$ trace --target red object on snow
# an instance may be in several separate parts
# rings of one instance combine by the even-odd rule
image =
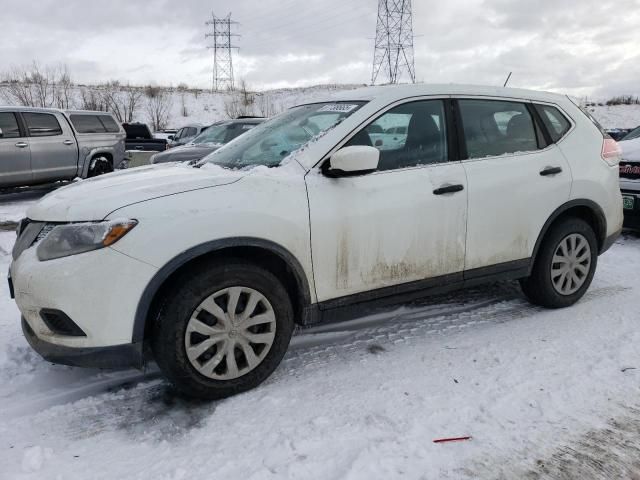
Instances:
[[[470,436],[462,436],[464,437],[459,437],[445,438],[433,440],[433,443],[440,443],[451,442],[469,440],[473,437]]]

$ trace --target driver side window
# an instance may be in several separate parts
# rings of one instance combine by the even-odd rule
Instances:
[[[429,100],[407,103],[396,107],[383,114],[370,124],[358,132],[345,146],[360,145],[373,146],[380,151],[379,171],[390,170],[444,162],[448,161],[446,124],[443,100]]]

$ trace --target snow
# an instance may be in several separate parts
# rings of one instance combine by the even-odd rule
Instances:
[[[291,479],[488,478],[629,478],[636,469],[640,415],[636,398],[640,387],[640,364],[637,302],[640,292],[640,238],[626,234],[600,260],[593,284],[584,299],[572,308],[552,311],[528,305],[515,284],[502,283],[444,295],[346,323],[323,326],[297,332],[285,360],[272,377],[258,389],[218,402],[207,403],[181,398],[162,379],[156,369],[114,372],[81,369],[48,364],[29,348],[20,330],[19,314],[3,281],[0,287],[0,479],[179,479],[194,478]],[[0,271],[7,271],[15,233],[0,230]],[[469,436],[471,440],[435,445],[435,438]],[[6,212],[20,218],[20,207],[14,205]]]
[[[587,108],[590,113],[601,123],[604,128],[608,129],[619,128],[628,129],[640,126],[640,105],[616,105],[614,106],[595,106]]]

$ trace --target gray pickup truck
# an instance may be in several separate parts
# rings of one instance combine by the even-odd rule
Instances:
[[[110,172],[123,161],[125,154],[125,133],[123,129],[110,114],[105,112],[75,111],[22,107],[0,107],[0,188],[5,188],[46,183],[62,180],[69,180],[77,177],[86,178]]]

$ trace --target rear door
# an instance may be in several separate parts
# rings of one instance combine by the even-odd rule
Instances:
[[[20,128],[17,116],[15,112],[0,112],[0,129],[2,132],[0,135],[0,187],[19,186],[28,184],[32,181],[31,162],[29,143],[24,130]]]
[[[541,122],[532,105],[526,101],[462,98],[457,101],[462,138],[463,163],[468,183],[468,216],[465,263],[465,277],[470,278],[488,273],[482,268],[498,266],[505,270],[517,269],[527,265],[542,227],[556,209],[569,200],[572,178],[568,163],[558,148],[542,128]]]
[[[75,138],[70,126],[61,114],[38,112],[23,112],[22,116],[28,133],[31,152],[31,162],[34,182],[42,182],[73,178],[77,173],[78,150]]]

